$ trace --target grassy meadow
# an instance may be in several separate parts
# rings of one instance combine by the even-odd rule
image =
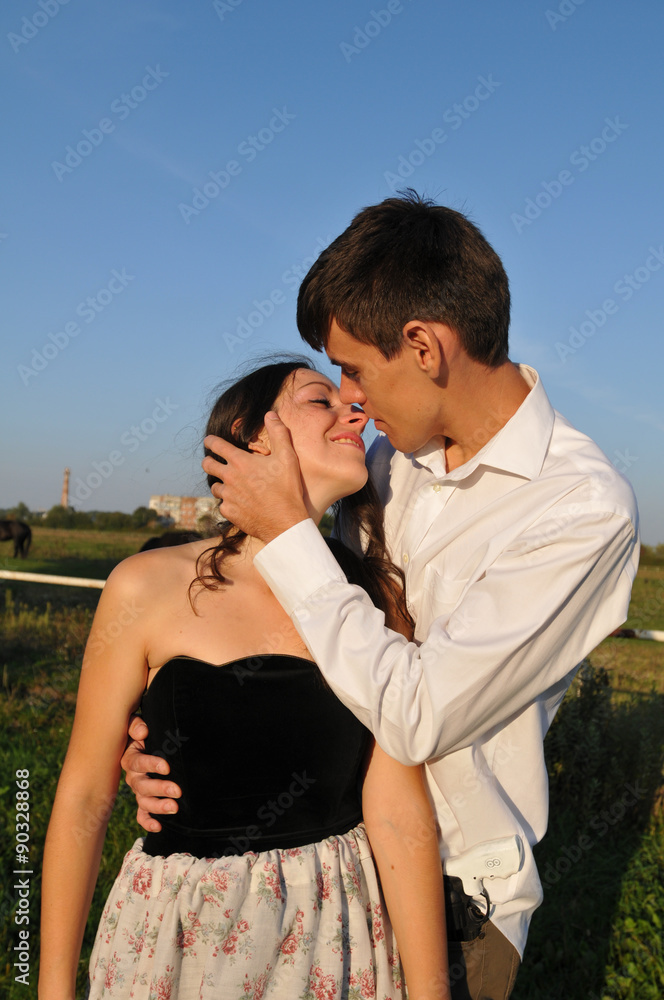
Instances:
[[[538,862],[545,889],[545,904],[535,915],[526,954],[513,997],[522,1000],[659,1000],[664,994],[664,813],[662,768],[664,749],[664,643],[607,638],[585,662],[547,737],[547,757],[551,782],[551,816],[549,832],[538,850]],[[30,771],[30,884],[29,913],[30,987],[15,982],[12,956],[0,968],[0,989],[6,998],[36,997],[41,854],[52,801],[71,726],[83,650],[99,591],[0,580],[0,611],[2,687],[0,701],[0,751],[3,767],[0,784],[3,888],[0,904],[0,949],[10,957],[17,942],[15,876],[15,771]],[[147,533],[71,531],[37,528],[29,560],[13,560],[8,542],[0,552],[1,568],[104,579],[118,560],[139,549]],[[122,856],[138,834],[133,798],[122,784],[112,817],[79,970],[82,989],[87,959],[104,899],[120,866]],[[664,630],[664,566],[643,566],[638,574],[627,626]]]

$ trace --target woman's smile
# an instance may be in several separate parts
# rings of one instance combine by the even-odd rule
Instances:
[[[359,435],[347,433],[331,438],[331,441],[342,444],[348,444],[360,449],[364,454],[365,450],[364,443]]]

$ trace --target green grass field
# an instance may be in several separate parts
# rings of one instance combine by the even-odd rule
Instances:
[[[513,995],[516,1000],[657,1000],[664,996],[664,820],[662,770],[664,746],[664,644],[608,638],[593,652],[569,693],[546,740],[551,784],[551,829],[538,849],[538,861],[545,888],[545,904],[534,916],[526,957]],[[30,860],[32,869],[29,915],[31,966],[30,988],[15,982],[12,957],[0,969],[0,989],[6,998],[36,997],[40,866],[49,813],[72,722],[82,651],[100,592],[92,590],[0,581],[0,611],[2,690],[0,721],[3,892],[0,904],[0,945],[8,957],[17,941],[15,869],[15,771],[30,771]],[[12,560],[6,544],[0,567],[103,579],[118,560],[139,549],[147,534],[36,529],[30,559]],[[110,826],[81,962],[80,986],[102,904],[126,850],[138,834],[133,799],[122,784]],[[635,585],[628,626],[664,629],[664,567],[642,567]]]
[[[0,568],[4,570],[17,570],[34,573],[45,573],[69,576],[104,579],[120,560],[137,551],[152,533],[146,530],[133,532],[95,532],[87,530],[70,530],[33,527],[33,536],[28,559],[11,558],[12,549],[11,544],[6,542],[0,550]],[[49,589],[49,595],[62,597],[63,587]],[[82,590],[75,591],[78,597]]]

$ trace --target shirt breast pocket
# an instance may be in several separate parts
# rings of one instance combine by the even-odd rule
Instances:
[[[445,576],[430,563],[426,568],[424,577],[421,607],[416,619],[415,639],[420,642],[424,640],[429,631],[434,620],[438,619],[441,626],[446,627],[450,617],[461,601],[468,581],[451,578]]]

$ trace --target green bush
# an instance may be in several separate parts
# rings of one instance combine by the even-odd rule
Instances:
[[[535,852],[544,889],[545,904],[534,916],[524,961],[513,996],[515,1000],[659,1000],[664,994],[664,951],[660,921],[664,908],[664,826],[660,801],[664,755],[664,696],[655,692],[622,694],[611,689],[609,672],[585,660],[544,742],[550,781],[550,830]]]

